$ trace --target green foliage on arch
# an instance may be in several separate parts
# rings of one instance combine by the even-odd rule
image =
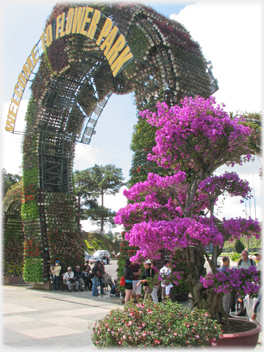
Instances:
[[[5,277],[12,276],[18,276],[22,275],[23,266],[23,262],[24,236],[21,216],[22,186],[22,181],[13,185],[8,191],[3,201],[3,205],[2,209],[3,213],[3,273]]]

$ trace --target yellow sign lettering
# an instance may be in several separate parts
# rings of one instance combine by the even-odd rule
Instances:
[[[36,58],[37,52],[37,48],[35,44],[32,50],[31,49],[31,54],[33,62],[34,67],[35,66],[39,60],[39,57]],[[43,50],[44,52],[44,49]]]
[[[14,129],[15,119],[8,115],[7,118],[5,129],[6,131],[13,132]]]
[[[100,48],[102,51],[104,50],[104,55],[106,56],[111,48],[112,45],[118,31],[118,28],[115,26],[111,31],[110,33],[104,41],[100,47]],[[105,48],[105,51],[104,49]]]
[[[70,34],[72,29],[72,25],[74,13],[74,8],[72,8],[68,11],[67,18],[66,27],[65,31],[66,35],[69,35]]]
[[[61,19],[62,15],[61,14],[57,16],[56,21],[56,36],[55,36],[57,40],[59,37],[59,30],[61,26]]]
[[[102,16],[106,19],[96,41],[95,36],[98,29],[98,23],[100,22],[102,15],[100,11],[86,6],[80,6],[78,7],[70,8],[67,13],[63,12],[57,16],[56,21],[48,25],[40,37],[42,44],[43,54],[52,43],[54,39],[58,39],[66,35],[75,34],[80,34],[84,35],[92,40],[94,40],[107,59],[112,71],[114,78],[118,73],[123,65],[133,57],[129,47],[126,44],[125,38],[122,34],[115,40],[119,31],[116,25],[113,28],[113,21],[108,17]],[[40,59],[37,45],[34,45],[21,72],[18,77],[17,83],[14,88],[14,92],[9,109],[5,129],[8,131],[13,132],[16,118],[26,84],[30,77],[34,68]],[[55,38],[53,38],[53,25],[56,24],[55,34]]]
[[[105,22],[101,32],[96,42],[97,45],[100,46],[102,39],[106,37],[109,33],[112,27],[112,20],[109,18],[107,18]]]
[[[12,104],[11,102],[8,113],[10,115],[15,119],[16,119],[18,109],[17,108],[15,112],[14,109],[16,107],[12,106]]]
[[[130,51],[130,48],[127,46],[114,62],[111,66],[111,69],[113,73],[114,78],[115,77],[125,62],[126,62],[133,57],[133,55]]]
[[[20,104],[20,99],[19,101],[15,100],[12,96],[11,101],[11,102],[17,106],[18,108]]]
[[[84,18],[82,24],[80,31],[80,34],[86,35],[87,33],[87,31],[85,31],[86,24],[89,23],[90,23],[91,19],[89,16],[91,12],[92,13],[93,12],[93,8],[89,7],[87,7],[86,10]]]
[[[119,37],[113,46],[110,51],[106,56],[108,61],[111,66],[112,64],[115,60],[118,55],[119,52],[124,48],[125,44],[125,39],[123,35],[120,35]]]
[[[80,33],[80,29],[82,24],[85,12],[85,7],[76,7],[75,10],[73,22],[72,29],[72,33]]]
[[[61,26],[60,37],[63,37],[65,34],[65,14],[63,11],[62,15]]]
[[[11,100],[18,108],[20,104],[20,100],[18,101],[16,101],[12,96]]]
[[[28,80],[31,73],[33,69],[34,68],[31,60],[29,56],[27,59],[27,64],[24,64],[23,69],[24,74],[27,79]]]
[[[96,10],[94,10],[94,13],[88,30],[87,35],[89,38],[93,40],[97,27],[98,22],[100,21],[101,15],[100,11]]]
[[[46,50],[45,39],[44,35],[45,37],[45,33],[44,31],[40,37],[42,41],[42,46],[43,52]]]
[[[22,93],[22,90],[18,91],[19,90],[16,90],[20,88],[18,84],[16,84],[14,90],[15,96],[16,94],[18,98],[21,99],[23,91]]]
[[[23,89],[24,89],[27,82],[26,78],[25,77],[21,72],[18,77],[18,82],[22,88]]]
[[[51,44],[53,40],[52,31],[52,27],[50,23],[46,29],[46,42],[48,48]]]

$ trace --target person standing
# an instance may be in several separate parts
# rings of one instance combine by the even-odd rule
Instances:
[[[100,285],[100,293],[103,294],[104,294],[104,290],[105,282],[104,278],[106,273],[105,271],[105,267],[103,261],[102,259],[100,263],[98,263],[99,270],[98,271],[98,285]]]
[[[153,258],[151,261],[151,266],[150,273],[151,277],[152,277],[159,272],[158,268],[156,266],[156,262]],[[154,302],[157,303],[158,303],[158,299],[157,295],[158,289],[158,283],[154,284],[154,285],[153,289],[151,293],[151,296]]]
[[[152,271],[152,276],[150,271],[151,269],[150,264],[151,266],[151,262],[149,259],[144,262],[144,269],[143,273],[142,278],[138,283],[137,285],[139,286],[142,282],[143,284],[143,289],[145,293],[144,298],[144,299],[148,298],[146,297],[151,294],[153,289],[149,286],[147,279],[149,277],[150,277],[154,276],[154,273]]]
[[[96,261],[94,265],[92,271],[93,278],[92,279],[93,284],[92,287],[92,296],[98,296],[98,290],[99,280],[99,276],[103,275],[103,273],[100,264],[101,264],[100,261]]]
[[[223,299],[223,306],[224,310],[228,315],[230,310],[231,296],[231,292],[224,294]],[[217,270],[220,272],[226,272],[226,270],[229,266],[230,265],[230,261],[228,257],[224,256],[222,259],[222,266]]]
[[[242,257],[239,261],[237,267],[239,269],[247,269],[253,266],[257,267],[256,266],[256,264],[254,260],[249,258],[248,256],[248,252],[247,250],[243,250],[241,254]],[[246,308],[244,308],[244,304],[242,299],[241,305],[241,309],[237,316],[246,316]]]
[[[242,269],[247,269],[252,266],[256,266],[256,264],[254,260],[249,258],[248,256],[248,252],[247,250],[243,250],[241,254],[242,258],[239,261],[237,265],[238,270],[239,269],[244,268]]]
[[[134,275],[131,269],[130,268],[130,264],[131,264],[129,259],[128,257],[125,261],[124,266],[124,278],[126,282],[125,283],[125,304],[127,304],[128,303],[130,299],[132,294],[133,282]]]
[[[89,260],[88,259],[85,263],[84,267],[84,271],[87,266],[88,269],[88,273],[90,273],[91,269],[90,262],[89,264]]]
[[[141,284],[137,286],[137,285],[139,281],[139,275],[143,274],[141,269],[140,264],[133,262],[129,266],[132,271],[134,276],[132,286],[132,292],[131,299],[133,300],[134,296],[133,298],[134,293],[136,296],[137,303],[139,303],[139,301],[141,293]]]
[[[255,253],[256,260],[258,261],[257,268],[258,271],[260,271],[262,266],[262,251],[257,251],[259,252]]]
[[[173,289],[173,285],[170,283],[166,285],[165,281],[163,281],[161,282],[162,292],[162,300],[163,300],[170,297],[170,291],[172,287]],[[169,276],[171,273],[171,263],[169,260],[165,260],[164,265],[160,270],[160,275],[163,276],[161,275]]]
[[[261,294],[260,292],[257,300],[255,304],[254,305],[253,310],[253,314],[252,314],[251,318],[253,321],[256,320],[258,312],[258,310],[261,304],[262,292]],[[259,320],[260,322],[260,319]]]
[[[51,267],[51,271],[53,276],[53,291],[56,291],[56,286],[59,291],[60,289],[60,285],[59,280],[60,276],[61,266],[60,267],[59,262],[57,259],[55,262],[55,265]]]

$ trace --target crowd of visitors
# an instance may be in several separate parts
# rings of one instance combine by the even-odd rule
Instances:
[[[142,273],[140,264],[132,262],[127,258],[125,262],[124,272],[125,286],[125,305],[136,297],[136,301],[139,302],[143,284],[144,298],[145,300],[150,294],[152,299],[156,303],[159,301],[158,294],[159,283],[154,280],[151,287],[149,283],[151,280],[157,273],[164,278],[160,285],[161,291],[160,301],[169,298],[174,299],[174,291],[172,283],[165,279],[165,277],[170,277],[172,270],[172,262],[169,260],[165,260],[164,265],[159,271],[155,264],[155,260],[147,260],[143,263],[144,269],[143,273]],[[231,293],[228,293],[223,296],[223,307],[226,313],[237,311],[236,306],[239,306],[238,302],[240,302],[240,310],[237,314],[237,316],[246,316],[246,309],[243,304],[243,298],[235,296]],[[256,266],[256,262],[251,258],[248,257],[248,250],[243,250],[241,257],[237,265],[237,269],[247,269],[253,266]],[[253,314],[249,318],[255,321],[259,309],[262,295],[260,292],[258,299],[254,302],[252,310],[253,310]],[[219,264],[217,267],[219,271],[225,272],[230,265],[230,259],[225,256],[222,259],[222,265]],[[260,250],[258,253],[255,253],[256,260],[258,261],[257,270],[261,270],[262,264],[262,254]]]
[[[239,311],[235,316],[246,316],[247,312],[244,306],[244,301],[240,296],[236,296],[232,293],[228,293],[223,296],[223,307],[226,313],[229,315],[229,312],[237,312],[236,306],[239,307]],[[257,268],[258,271],[261,270],[262,262],[261,263],[262,257],[262,252],[255,253],[256,260],[258,261],[258,265],[256,267],[256,262],[251,258],[249,258],[247,250],[243,250],[241,254],[241,258],[238,262],[237,269],[241,269],[242,268],[246,270],[253,266]],[[230,261],[228,257],[224,256],[222,259],[222,266],[217,270],[224,272],[226,271],[230,264]],[[261,298],[261,292],[255,304],[254,304],[252,317],[249,317],[253,320],[256,320],[257,310],[260,304]],[[252,305],[253,300],[249,298],[250,305]]]
[[[165,260],[164,267],[162,267],[160,272],[156,265],[155,260],[147,260],[143,263],[144,269],[142,274],[142,272],[140,264],[132,262],[127,258],[124,265],[125,292],[125,304],[127,304],[130,300],[134,300],[134,294],[138,303],[141,295],[142,287],[144,292],[144,299],[147,299],[149,295],[155,303],[158,303],[158,292],[159,284],[157,278],[159,273],[165,276],[169,276],[171,272],[171,267],[172,263],[168,260]],[[172,297],[171,291],[173,291],[173,285],[164,281],[161,283],[162,293],[162,301],[166,298]],[[153,283],[150,286],[150,281]],[[155,277],[156,275],[156,281],[154,277]]]
[[[62,278],[62,283],[67,286],[68,291],[72,292],[73,288],[76,292],[80,291],[84,291],[86,288],[91,291],[93,296],[98,296],[98,288],[100,285],[100,294],[104,294],[104,287],[107,287],[109,285],[112,290],[112,295],[117,294],[118,290],[117,283],[115,286],[111,278],[105,271],[105,267],[103,261],[97,260],[92,269],[88,259],[83,266],[83,270],[81,270],[81,266],[77,265],[74,270],[69,266],[64,274],[61,274],[61,267],[59,261],[55,261],[55,263],[51,265],[50,270],[52,276],[53,284],[53,291],[57,290],[61,291],[60,282],[60,278]],[[115,287],[112,289],[113,285]]]
[[[134,299],[139,303],[143,286],[144,295],[144,299],[147,299],[149,295],[155,303],[170,297],[173,301],[173,285],[169,281],[164,279],[160,284],[157,280],[154,280],[150,286],[149,282],[158,274],[164,278],[171,275],[172,271],[172,264],[170,260],[165,260],[163,267],[159,270],[156,265],[155,260],[147,260],[143,263],[144,269],[142,273],[140,264],[132,262],[127,258],[124,265],[125,293],[125,304]],[[82,291],[86,288],[92,292],[92,296],[105,295],[104,288],[110,286],[110,297],[119,296],[118,280],[116,278],[113,282],[110,276],[106,273],[103,261],[98,260],[92,268],[88,259],[85,263],[82,271],[78,264],[74,270],[70,267],[67,268],[67,272],[62,275],[60,275],[61,270],[60,262],[57,260],[51,266],[50,271],[52,275],[53,283],[53,291],[57,290],[61,290],[60,285],[60,276],[63,278],[63,282],[67,287],[70,293],[74,287],[75,292]],[[243,298],[235,296],[231,293],[228,293],[223,296],[223,307],[226,313],[237,311],[239,301],[240,303],[240,310],[236,316],[246,316],[246,307],[244,307]],[[247,250],[243,250],[237,265],[238,269],[247,269],[254,266],[260,271],[262,266],[262,252],[255,253],[255,257],[259,265],[251,258],[249,258]],[[261,301],[262,293],[260,293],[258,299],[254,299],[254,304],[252,305],[253,300],[251,300],[252,310],[252,314],[249,318],[256,320]],[[230,267],[230,259],[225,256],[222,259],[222,266],[218,265],[218,270],[224,272]],[[158,297],[158,291],[159,287],[161,291],[159,299]]]

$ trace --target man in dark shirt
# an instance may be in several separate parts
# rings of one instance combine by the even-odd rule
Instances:
[[[137,303],[139,303],[139,299],[141,294],[141,283],[138,287],[137,285],[139,281],[139,275],[141,275],[142,271],[141,272],[140,264],[132,262],[129,267],[132,271],[134,275],[133,282],[132,294],[131,298],[133,301],[134,297],[134,293],[136,295]]]
[[[80,291],[84,291],[84,287],[85,285],[82,278],[82,274],[80,270],[80,266],[76,266],[76,270],[74,272],[74,277],[76,277],[78,282],[79,282],[80,286]],[[75,291],[78,291],[76,288]]]
[[[88,266],[87,265],[84,269],[84,271],[82,273],[82,278],[84,282],[88,287],[88,288],[91,292],[92,288],[92,283],[91,276],[89,272]]]

